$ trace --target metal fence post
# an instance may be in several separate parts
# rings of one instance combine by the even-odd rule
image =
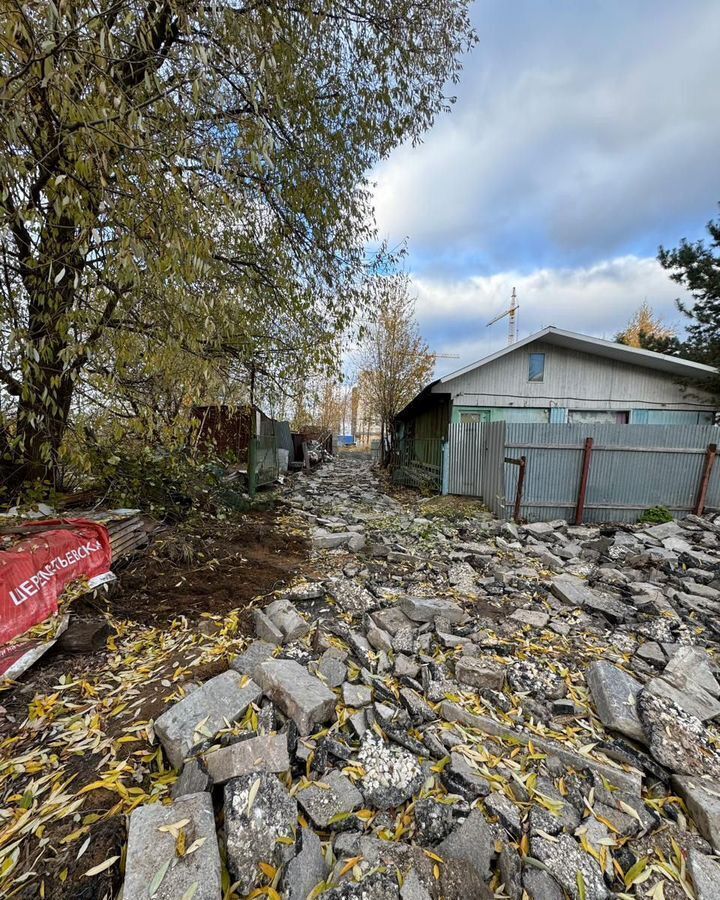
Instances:
[[[513,518],[516,523],[520,523],[520,512],[524,487],[527,463],[527,459],[524,455],[519,458],[519,468]]]
[[[581,477],[578,492],[574,524],[581,525],[583,521],[584,510],[593,448],[593,438],[587,437],[584,445]]]
[[[256,414],[255,410],[251,407],[250,416],[250,434],[248,448],[248,491],[251,498],[255,498],[257,479],[257,438],[256,434],[257,430]]]
[[[441,465],[442,469],[441,490],[441,494],[444,496],[448,494],[449,490],[449,482],[450,448],[449,441],[443,440],[441,447]]]
[[[709,483],[717,454],[717,445],[711,442],[706,449],[702,474],[695,506],[693,511],[696,516],[703,516]]]

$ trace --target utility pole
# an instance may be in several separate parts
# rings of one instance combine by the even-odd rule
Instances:
[[[510,303],[510,307],[487,323],[486,327],[488,327],[508,315],[508,345],[513,344],[517,338],[517,310],[519,307],[517,300],[516,290],[513,286]]]

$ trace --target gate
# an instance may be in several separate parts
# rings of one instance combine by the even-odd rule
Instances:
[[[450,424],[448,434],[446,473],[446,493],[481,498],[494,510],[499,497],[504,494],[503,469],[505,434],[505,422],[486,422],[468,423]]]
[[[483,497],[483,476],[485,457],[485,422],[470,423],[450,424],[449,431],[448,453],[449,457],[448,470],[448,493],[467,496]]]

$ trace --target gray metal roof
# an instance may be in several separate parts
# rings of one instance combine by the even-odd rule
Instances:
[[[580,351],[624,363],[666,372],[682,378],[703,379],[718,372],[714,367],[663,354],[637,348],[549,326],[518,341],[480,360],[442,377],[435,382],[443,384],[519,349],[535,341],[539,341],[572,350]]]

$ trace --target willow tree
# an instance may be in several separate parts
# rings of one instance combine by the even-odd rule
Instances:
[[[52,471],[81,385],[91,370],[112,389],[113,361],[137,353],[136,366],[152,358],[151,345],[163,345],[196,360],[224,351],[249,361],[288,342],[312,364],[328,360],[336,336],[362,307],[367,244],[374,236],[367,172],[399,142],[417,140],[449,102],[444,85],[458,80],[460,54],[474,42],[465,0],[298,0],[291,2],[224,0],[0,0],[0,382],[14,404],[5,423],[14,464],[28,477]]]

